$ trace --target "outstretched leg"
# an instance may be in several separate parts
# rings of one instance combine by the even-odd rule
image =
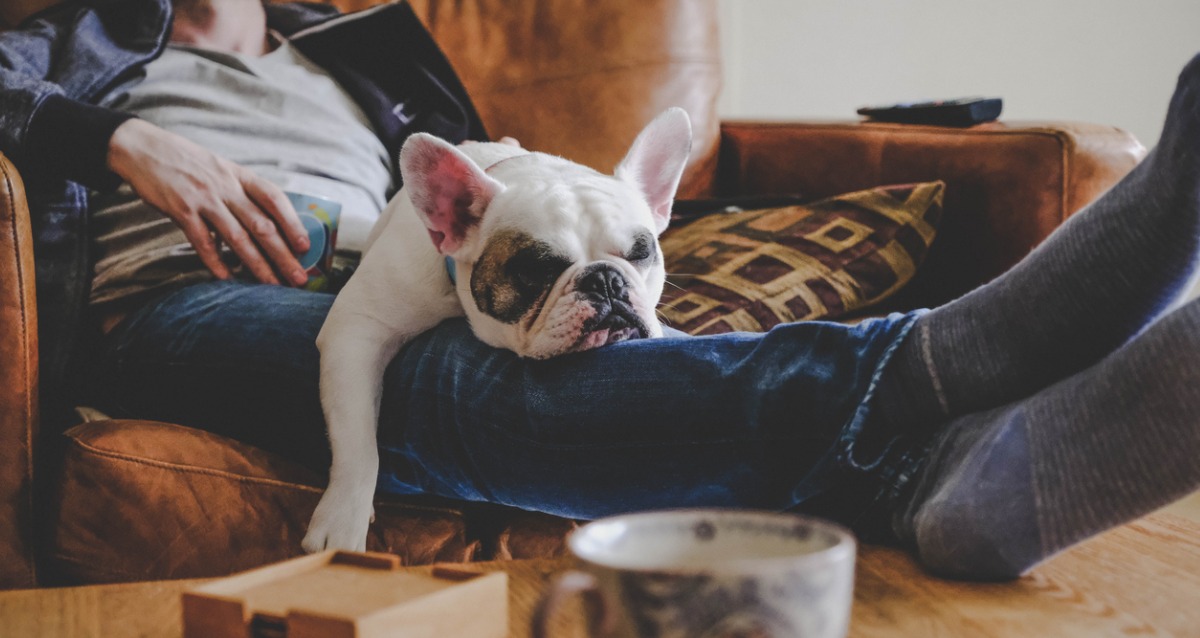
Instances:
[[[1194,301],[1165,317],[1098,364],[1017,403],[955,419],[936,437],[926,467],[918,476],[911,499],[896,516],[896,532],[915,548],[921,562],[931,571],[945,576],[974,579],[1010,579],[1068,546],[1137,517],[1200,488],[1200,342],[1200,301]]]
[[[786,324],[763,334],[734,333],[716,336],[635,340],[543,361],[530,361],[480,343],[463,320],[448,321],[416,339],[387,369],[380,415],[380,490],[394,493],[429,494],[496,503],[583,519],[637,510],[694,506],[724,506],[811,510],[815,498],[831,504],[820,513],[857,526],[860,512],[874,501],[894,475],[904,473],[924,445],[895,432],[863,433],[869,388],[912,318],[895,317],[851,327],[817,322]]]
[[[388,367],[380,408],[381,492],[427,494],[506,504],[580,518],[648,508],[714,505],[784,509],[796,506],[808,509],[816,496],[832,505],[820,512],[853,525],[895,475],[908,475],[924,445],[897,432],[866,432],[869,389],[914,317],[900,316],[853,326],[814,322],[783,325],[767,333],[635,340],[545,361],[529,361],[479,342],[463,319],[448,321],[415,339]],[[115,416],[156,419],[211,430],[302,461],[320,473],[329,467],[329,453],[318,395],[318,353],[314,342],[334,298],[285,287],[214,281],[184,288],[150,304],[115,329],[106,340],[99,407]]]
[[[1137,333],[1181,292],[1195,269],[1200,241],[1200,59],[1197,55],[1183,71],[1172,99],[1160,143],[1138,167],[1106,194],[1067,221],[1033,253],[1000,278],[922,317],[885,378],[880,396],[892,419],[913,423],[937,424],[949,417],[994,407],[1026,396],[1096,362]]]

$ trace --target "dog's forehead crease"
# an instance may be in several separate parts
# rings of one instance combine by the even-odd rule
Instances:
[[[531,207],[537,203],[542,214],[573,211],[579,212],[590,207],[616,205],[623,208],[637,196],[632,186],[610,175],[604,175],[593,169],[557,158],[534,153],[505,160],[487,169],[489,173],[510,188],[504,199],[524,201]]]

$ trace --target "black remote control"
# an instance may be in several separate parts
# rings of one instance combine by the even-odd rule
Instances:
[[[865,107],[858,109],[857,113],[876,121],[900,123],[951,126],[969,126],[998,119],[1002,109],[1002,98],[964,98],[959,99],[900,104],[877,107]]]

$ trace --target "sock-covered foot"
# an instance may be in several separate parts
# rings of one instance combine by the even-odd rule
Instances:
[[[1193,275],[1200,238],[1200,59],[1197,55],[1183,71],[1171,102],[1160,143],[1137,168],[1107,193],[1067,221],[1023,261],[992,282],[922,317],[881,383],[880,399],[894,420],[915,423],[941,422],[947,417],[985,409],[1024,397],[1099,360],[1131,337],[1175,299]]]
[[[1017,403],[952,420],[936,438],[929,460],[916,479],[914,492],[894,516],[894,527],[903,541],[915,548],[922,565],[938,575],[969,579],[1012,579],[1041,561],[1079,541],[1140,516],[1200,488],[1200,300],[1166,316],[1098,364]]]

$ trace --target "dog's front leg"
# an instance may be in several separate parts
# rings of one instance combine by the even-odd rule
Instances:
[[[393,329],[366,316],[340,311],[336,302],[317,340],[320,357],[320,395],[329,432],[332,455],[329,483],[311,519],[302,547],[310,553],[333,548],[354,551],[365,551],[368,526],[373,518],[373,500],[379,465],[376,431],[384,370],[404,342]]]

